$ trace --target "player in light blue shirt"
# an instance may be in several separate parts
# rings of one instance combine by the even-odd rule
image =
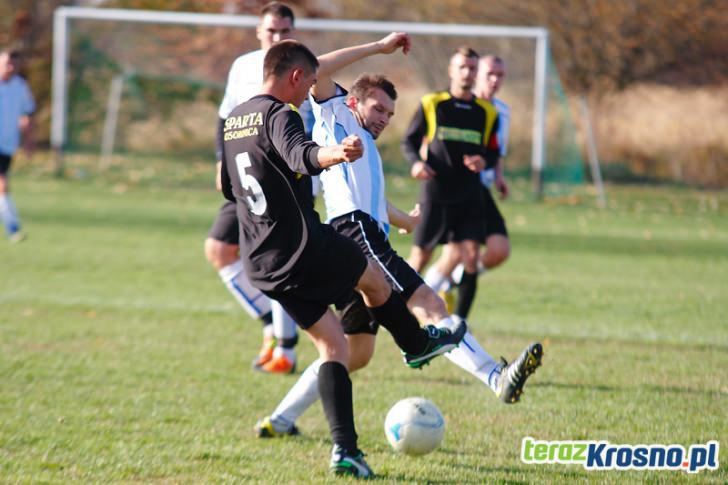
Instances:
[[[24,236],[20,230],[21,226],[17,211],[9,192],[8,174],[12,158],[20,145],[22,136],[26,153],[32,152],[31,133],[31,116],[35,110],[35,102],[29,87],[25,80],[16,73],[20,57],[18,52],[4,48],[0,53],[0,217],[5,227],[6,232],[11,241],[15,242],[23,240]]]

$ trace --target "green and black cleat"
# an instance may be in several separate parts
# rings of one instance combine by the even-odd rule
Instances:
[[[428,341],[426,349],[419,355],[413,355],[402,351],[404,362],[411,368],[418,369],[429,363],[435,357],[450,351],[457,347],[464,337],[467,331],[467,325],[464,320],[460,320],[453,329],[439,328],[432,325],[428,325],[424,327],[428,334]]]
[[[358,450],[352,453],[345,450],[340,446],[335,444],[332,450],[332,454],[330,464],[330,471],[337,475],[346,475],[358,478],[369,479],[374,477],[374,473],[364,459],[364,453]]]

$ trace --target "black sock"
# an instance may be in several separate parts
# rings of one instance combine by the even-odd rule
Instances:
[[[260,317],[260,319],[264,327],[267,325],[272,324],[272,312],[268,312]]]
[[[419,355],[426,349],[428,342],[428,335],[426,331],[420,327],[419,323],[409,310],[402,296],[393,290],[388,300],[381,306],[369,309],[375,320],[378,323],[388,330],[392,336],[395,342],[404,352],[415,355]]]
[[[467,318],[476,294],[478,273],[477,272],[473,273],[464,272],[460,283],[458,287],[458,296],[456,305],[455,314],[463,319]]]
[[[339,445],[353,454],[357,449],[357,435],[355,430],[353,412],[352,385],[346,367],[339,362],[327,361],[320,365],[318,377],[318,387],[325,414],[328,422],[332,439],[334,443]]]
[[[282,338],[278,339],[277,345],[281,347],[289,349],[293,349],[296,345],[298,342],[298,335],[293,336],[295,337],[287,338]]]

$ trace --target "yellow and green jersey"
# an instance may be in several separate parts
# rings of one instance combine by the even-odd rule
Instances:
[[[421,146],[426,143],[427,153],[425,161],[438,175],[425,183],[424,194],[428,200],[445,203],[461,202],[472,198],[478,199],[482,190],[479,179],[479,174],[471,171],[463,163],[463,156],[480,154],[486,161],[486,167],[494,167],[499,158],[499,148],[497,136],[498,122],[498,112],[489,101],[473,97],[469,100],[456,98],[446,90],[425,95],[402,141],[402,151],[411,164],[420,160]]]

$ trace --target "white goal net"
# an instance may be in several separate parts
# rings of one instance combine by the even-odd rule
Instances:
[[[212,164],[217,111],[229,66],[238,55],[259,48],[254,26],[259,22],[256,16],[63,7],[56,10],[54,32],[52,145],[58,152],[100,154],[101,168],[113,167],[148,157],[163,157],[189,164]],[[398,141],[424,93],[447,87],[447,62],[453,50],[466,43],[482,54],[493,53],[505,58],[509,72],[500,97],[512,107],[512,122],[507,171],[533,174],[540,180],[544,168],[561,162],[557,145],[549,146],[563,126],[563,101],[554,102],[554,77],[548,61],[548,32],[542,28],[471,25],[354,21],[300,18],[295,21],[299,39],[319,54],[349,45],[373,41],[392,31],[406,31],[414,37],[410,56],[375,56],[348,68],[337,79],[346,87],[360,72],[383,72],[394,82],[400,95],[394,120],[381,139],[382,150],[388,170],[404,172],[406,168],[398,149]]]

